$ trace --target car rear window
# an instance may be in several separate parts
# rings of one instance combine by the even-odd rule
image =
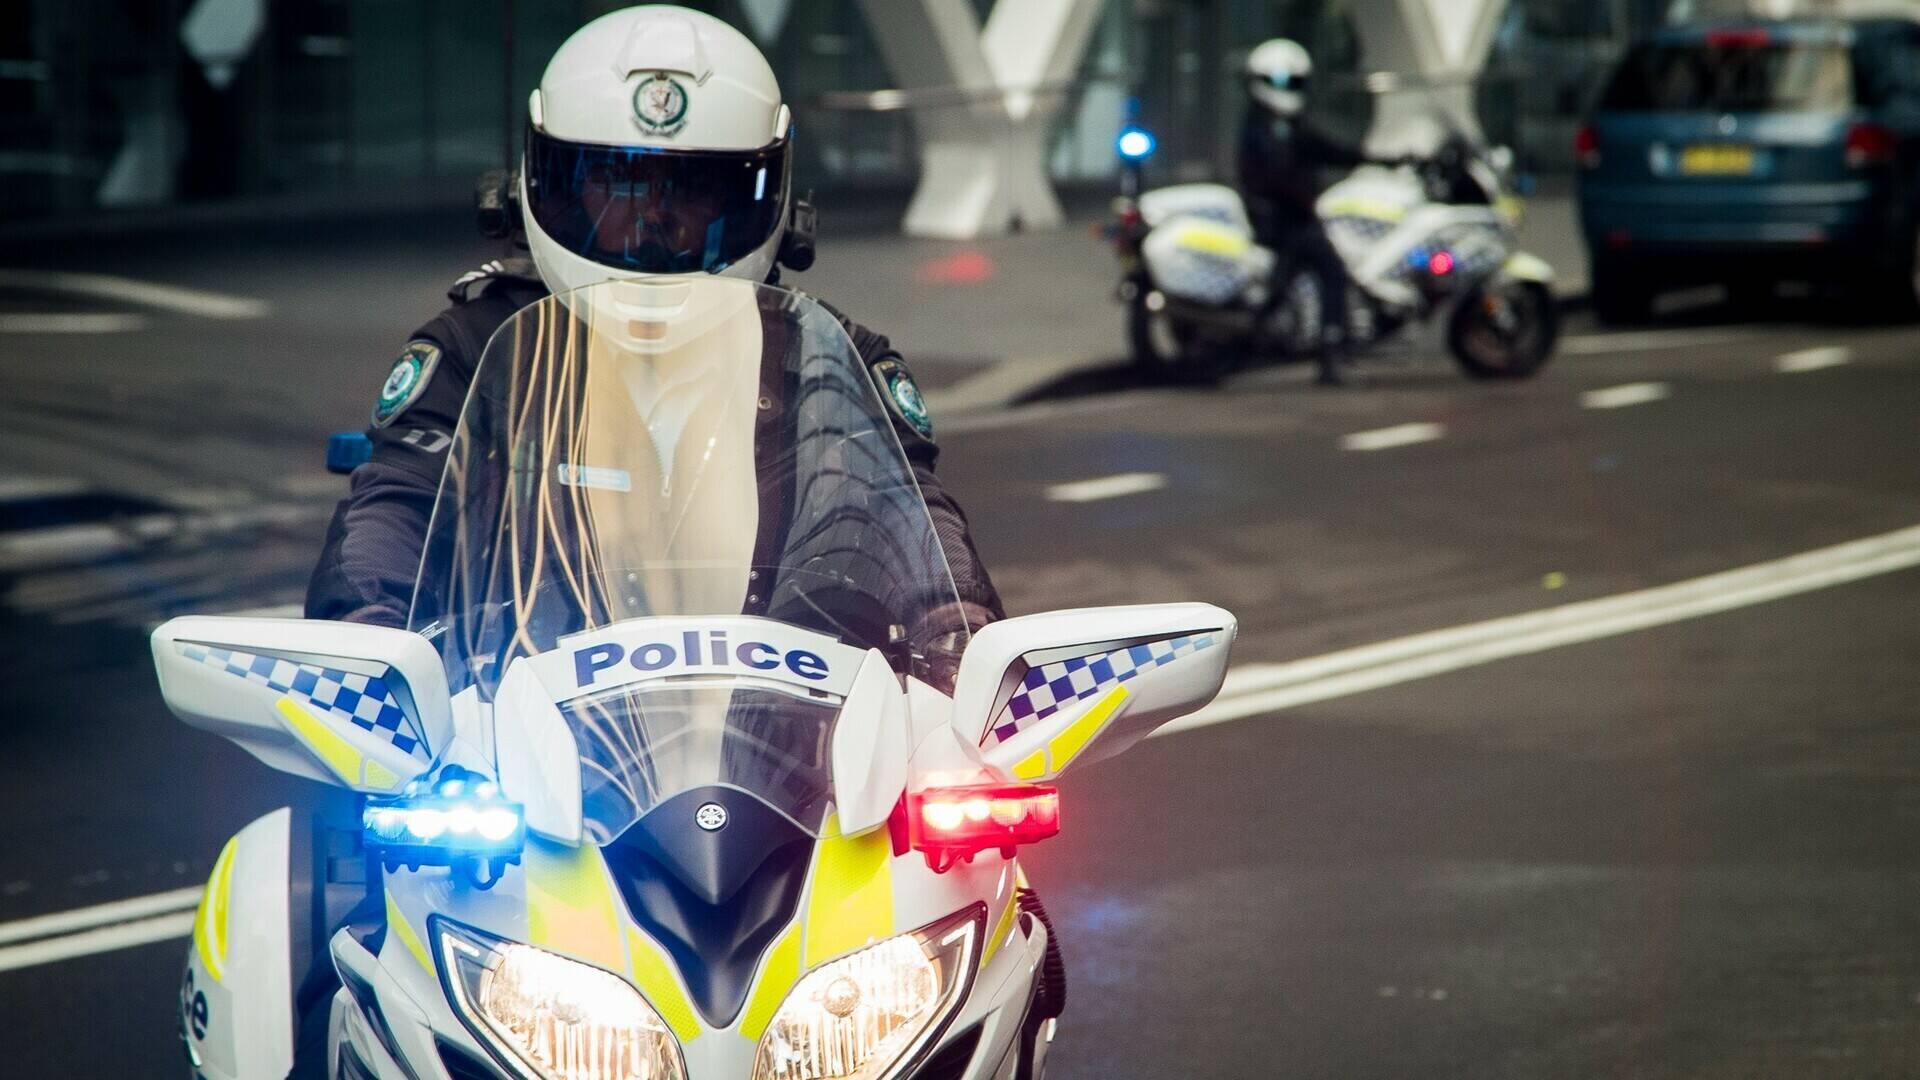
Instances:
[[[1602,99],[1601,109],[1616,111],[1703,111],[1728,112],[1801,111],[1846,109],[1854,103],[1853,63],[1845,45],[1775,42],[1746,35],[1731,35],[1731,42],[1669,43],[1644,44],[1629,52]]]

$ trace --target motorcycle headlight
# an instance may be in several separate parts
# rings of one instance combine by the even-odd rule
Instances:
[[[958,917],[883,941],[812,970],[790,991],[759,1042],[753,1073],[754,1080],[878,1080],[912,1057],[936,1035],[964,999],[977,953],[984,912],[978,907]]]
[[[456,1011],[474,1036],[526,1076],[543,1080],[684,1080],[685,1070],[677,1042],[660,1016],[629,983],[612,973],[530,946],[497,939],[443,920],[435,920],[443,978]]]

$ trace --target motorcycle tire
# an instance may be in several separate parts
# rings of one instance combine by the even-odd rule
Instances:
[[[1508,282],[1506,301],[1517,309],[1500,320],[1497,298],[1478,286],[1458,303],[1448,320],[1448,347],[1465,375],[1476,380],[1515,380],[1533,376],[1550,360],[1558,333],[1558,314],[1555,300],[1547,287],[1536,282]]]
[[[1144,299],[1136,299],[1128,305],[1128,335],[1131,359],[1137,370],[1148,379],[1163,382],[1216,383],[1234,370],[1238,360],[1232,350],[1221,344],[1207,340],[1165,314],[1147,311]]]

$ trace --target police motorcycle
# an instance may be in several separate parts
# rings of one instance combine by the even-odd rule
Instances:
[[[1448,348],[1463,373],[1478,380],[1531,377],[1550,359],[1558,331],[1549,265],[1516,247],[1522,204],[1513,193],[1511,151],[1485,150],[1454,132],[1432,157],[1415,165],[1361,167],[1323,193],[1315,207],[1353,282],[1346,340],[1361,348],[1444,313]],[[1217,380],[1253,351],[1292,359],[1310,355],[1322,340],[1318,279],[1305,267],[1275,269],[1280,256],[1256,242],[1245,202],[1233,187],[1210,183],[1183,184],[1139,193],[1141,163],[1154,149],[1151,134],[1129,127],[1119,138],[1124,184],[1110,231],[1123,268],[1118,298],[1127,306],[1129,349],[1136,365],[1153,374]]]
[[[683,278],[607,282],[537,302],[508,321],[486,348],[451,448],[405,628],[243,617],[177,617],[151,641],[166,703],[189,725],[226,736],[272,767],[361,795],[365,896],[325,944],[340,981],[320,1016],[326,1067],[334,1078],[653,1080],[1041,1077],[1065,995],[1064,970],[1048,917],[1021,866],[1021,850],[1066,828],[1057,777],[1122,750],[1216,695],[1237,627],[1228,611],[1199,602],[1063,611],[1005,619],[965,637],[953,581],[911,470],[868,372],[836,319],[806,297],[738,279]],[[294,955],[333,886],[298,882],[301,840],[284,808],[244,827],[218,856],[196,916],[179,1008],[192,1075],[210,1080],[285,1076],[295,1060]]]

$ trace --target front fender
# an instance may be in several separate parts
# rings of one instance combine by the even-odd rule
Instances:
[[[1539,257],[1523,251],[1514,251],[1502,266],[1502,274],[1509,278],[1548,286],[1553,281],[1554,271],[1548,263]]]
[[[230,839],[216,861],[197,911],[179,1001],[180,1023],[190,1062],[205,1080],[284,1076],[293,1067],[294,1017],[290,962],[289,878],[291,810],[282,808],[255,820]]]

